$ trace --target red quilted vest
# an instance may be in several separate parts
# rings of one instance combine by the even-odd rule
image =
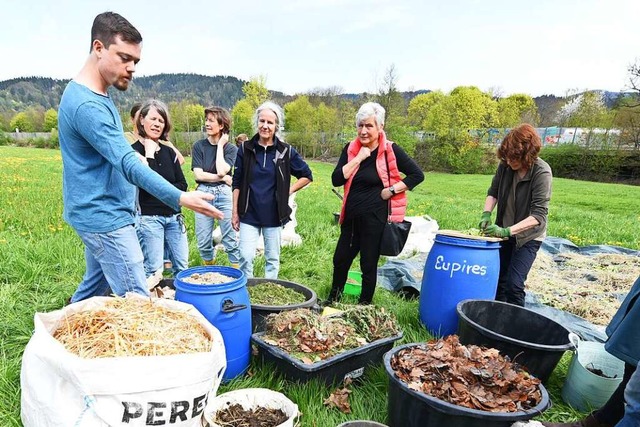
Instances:
[[[393,142],[386,139],[385,133],[381,131],[379,137],[379,142],[378,151],[376,159],[376,166],[377,172],[385,188],[386,188],[402,180],[397,165],[397,161],[392,146]],[[401,192],[391,197],[391,214],[389,218],[392,222],[400,222],[404,220],[407,203],[406,192]],[[341,212],[339,222],[343,223],[344,213],[346,203],[353,178],[359,169],[357,167],[344,186],[344,194]],[[347,162],[351,161],[358,153],[362,145],[358,137],[350,143],[347,151],[348,157]],[[389,173],[387,173],[387,160],[388,162],[388,169]]]

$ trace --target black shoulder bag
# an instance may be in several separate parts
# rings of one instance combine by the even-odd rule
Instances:
[[[387,256],[396,256],[402,252],[408,237],[412,223],[408,221],[404,220],[401,222],[391,222],[391,197],[388,201],[388,216],[383,231],[380,247],[380,254]],[[385,152],[385,159],[389,181],[391,180],[386,149]]]

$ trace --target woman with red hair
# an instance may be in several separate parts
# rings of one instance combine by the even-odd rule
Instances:
[[[496,299],[524,307],[525,295],[525,281],[539,249],[546,235],[547,226],[548,206],[551,195],[552,172],[548,164],[538,157],[542,144],[536,131],[530,124],[522,124],[512,130],[506,135],[497,152],[498,157],[501,161],[488,191],[479,227],[486,236],[508,238],[500,246],[500,270]],[[491,224],[491,214],[497,204],[497,212],[495,224]]]

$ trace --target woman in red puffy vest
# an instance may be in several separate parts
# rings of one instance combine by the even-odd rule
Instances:
[[[424,175],[415,162],[396,144],[386,139],[384,131],[385,110],[380,104],[369,102],[362,105],[356,115],[357,138],[346,145],[332,175],[332,182],[335,187],[344,185],[344,195],[340,219],[341,232],[333,258],[334,268],[332,286],[327,303],[331,303],[340,299],[347,278],[348,270],[359,252],[362,277],[362,291],[358,303],[365,304],[371,303],[376,287],[377,265],[380,255],[380,243],[384,226],[389,217],[391,221],[398,222],[404,219],[407,202],[405,191],[412,189],[424,180]]]

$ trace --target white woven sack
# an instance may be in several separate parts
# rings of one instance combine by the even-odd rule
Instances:
[[[52,335],[65,315],[80,311],[102,307],[111,298],[95,297],[50,313],[36,313],[34,320],[35,331],[24,352],[21,373],[21,418],[25,427],[92,426],[140,426],[157,425],[187,427],[200,426],[202,413],[209,395],[214,396],[220,384],[226,365],[224,343],[220,332],[205,319],[192,305],[172,300],[153,300],[157,304],[188,313],[207,330],[213,340],[210,352],[164,356],[145,356],[83,359],[69,352]],[[144,298],[137,295],[127,294],[128,298]]]
[[[216,412],[229,406],[235,404],[240,404],[244,410],[250,410],[259,407],[264,407],[270,409],[281,409],[289,418],[283,423],[275,427],[294,427],[297,418],[299,414],[298,410],[298,406],[289,399],[284,394],[265,388],[248,388],[233,391],[222,394],[212,399],[208,402],[203,415],[205,421],[204,425],[210,427],[222,427],[214,421]]]

